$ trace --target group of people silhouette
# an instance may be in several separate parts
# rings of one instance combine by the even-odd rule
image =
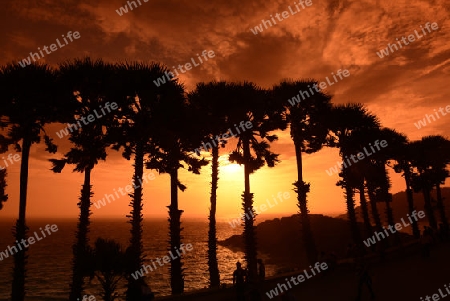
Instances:
[[[255,283],[249,283],[248,278],[248,270],[243,268],[242,269],[242,264],[238,261],[236,264],[236,269],[233,273],[233,285],[236,291],[236,301],[245,301],[246,299],[245,295],[248,289],[249,289],[253,301],[257,301],[262,300],[262,291],[264,287],[265,273],[265,266],[261,258],[256,261],[258,262],[257,271],[258,269],[257,282]]]

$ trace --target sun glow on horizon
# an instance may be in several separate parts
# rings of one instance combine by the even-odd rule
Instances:
[[[244,171],[244,167],[245,166],[234,163],[230,163],[232,162],[228,161],[228,155],[224,155],[219,157],[219,172],[222,173],[230,175],[234,175],[237,173],[242,172]]]

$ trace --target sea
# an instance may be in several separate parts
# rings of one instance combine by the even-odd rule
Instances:
[[[48,224],[57,224],[58,230],[30,246],[28,256],[25,301],[53,301],[68,300],[69,288],[71,276],[72,248],[77,221],[73,219],[33,219],[27,221],[30,237],[35,231],[42,237],[39,227],[43,228]],[[185,280],[185,292],[207,288],[209,276],[207,264],[207,243],[208,221],[203,219],[182,219],[182,243],[186,244],[191,243],[194,249],[185,253],[183,257]],[[144,253],[149,264],[151,259],[161,258],[167,255],[168,243],[168,223],[167,218],[152,218],[143,220],[143,237]],[[91,246],[98,237],[115,240],[122,245],[124,249],[128,246],[131,226],[126,219],[92,219],[89,236]],[[244,262],[244,253],[236,252],[224,247],[218,246],[218,258],[221,283],[232,285],[232,274],[238,261]],[[146,274],[148,284],[156,296],[171,295],[169,271],[170,262]],[[0,301],[10,300],[13,263],[13,258],[10,256],[0,261]],[[15,245],[11,231],[14,221],[0,221],[0,252],[5,250],[9,246]],[[242,233],[242,227],[231,227],[228,222],[217,222],[217,240],[223,240],[233,235]],[[100,300],[101,287],[95,277],[86,287],[85,294],[95,296],[96,300]],[[126,282],[121,281],[118,288],[119,300],[125,300],[124,295]],[[266,264],[266,275],[270,276],[276,273],[277,266]]]

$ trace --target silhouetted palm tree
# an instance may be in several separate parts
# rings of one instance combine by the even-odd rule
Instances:
[[[227,104],[233,96],[230,92],[230,84],[226,82],[222,81],[220,82],[198,83],[195,90],[188,94],[189,103],[195,115],[196,125],[198,128],[197,132],[202,133],[204,144],[207,148],[210,148],[212,156],[211,163],[212,172],[211,173],[211,188],[209,221],[208,240],[208,267],[210,279],[210,287],[216,287],[220,286],[220,276],[217,257],[216,213],[217,195],[219,167],[219,146],[225,147],[226,140],[215,138],[227,133],[232,124],[229,124],[227,110],[231,107]],[[209,149],[204,150],[209,152]]]
[[[0,169],[0,210],[2,209],[4,205],[2,204],[8,200],[8,193],[7,195],[5,189],[7,185],[6,182],[6,178],[7,174],[6,169],[2,169],[1,171]]]
[[[247,216],[251,215],[251,218],[245,218],[244,223],[245,257],[249,274],[249,282],[256,281],[257,261],[257,253],[256,230],[254,226],[255,212],[253,208],[253,194],[250,189],[250,174],[267,164],[268,167],[274,167],[278,161],[278,154],[271,152],[269,142],[273,142],[277,139],[277,135],[269,135],[270,132],[279,129],[284,129],[286,124],[280,111],[275,111],[280,107],[277,107],[275,102],[271,100],[269,93],[249,81],[242,83],[237,83],[231,88],[235,97],[230,102],[233,111],[230,115],[230,121],[234,124],[240,124],[242,131],[237,134],[238,140],[236,148],[229,156],[229,161],[244,165],[244,185],[245,189],[242,195],[242,209]]]
[[[286,119],[290,126],[290,134],[293,141],[295,150],[297,167],[297,180],[294,185],[301,217],[303,242],[307,253],[308,261],[313,264],[317,259],[317,250],[314,239],[313,232],[311,228],[307,203],[307,194],[310,190],[310,183],[306,183],[303,179],[303,171],[302,152],[309,154],[319,151],[322,147],[326,140],[328,130],[324,121],[326,117],[331,109],[330,96],[321,91],[311,94],[307,97],[300,93],[308,92],[308,89],[318,83],[314,81],[290,81],[286,80],[273,87],[274,96],[283,107],[285,112]],[[303,98],[299,103],[291,104],[290,100],[295,96]]]
[[[129,262],[125,253],[120,244],[112,240],[98,238],[95,242],[94,248],[88,248],[87,255],[87,263],[85,273],[85,275],[90,277],[91,281],[95,277],[100,283],[104,291],[100,294],[104,301],[113,301],[117,299],[116,291],[119,281],[127,275],[127,266]]]
[[[441,223],[448,232],[449,227],[448,220],[446,216],[445,209],[442,196],[440,187],[450,175],[446,165],[450,164],[450,141],[442,136],[436,135],[432,136],[427,136],[422,138],[422,142],[425,146],[426,154],[429,159],[430,164],[434,180],[434,185],[436,189],[437,203],[437,207],[439,211]]]
[[[8,196],[6,193],[5,189],[7,185],[6,179],[7,173],[6,168],[2,168],[4,169],[0,169],[0,210],[4,207],[3,203],[4,203],[8,200]],[[9,146],[8,144],[8,140],[5,136],[0,134],[0,153],[3,153],[7,151]],[[0,120],[0,129],[3,130],[7,127],[7,123]],[[3,118],[5,116],[0,115],[0,118]]]
[[[396,173],[403,173],[402,176],[405,180],[406,189],[406,193],[408,208],[408,213],[411,215],[414,210],[415,210],[412,186],[412,180],[413,166],[411,165],[412,155],[413,150],[406,136],[391,129],[393,135],[398,135],[398,138],[396,139],[397,143],[390,145],[389,150],[390,158],[393,162],[388,161],[388,165],[393,168]],[[417,221],[414,219],[412,219],[412,231],[415,238],[420,238],[420,232]]]
[[[90,207],[93,193],[91,189],[91,172],[98,161],[107,159],[106,149],[110,144],[107,139],[107,127],[111,124],[113,116],[106,108],[103,115],[101,107],[106,107],[109,100],[107,94],[111,84],[112,66],[100,60],[93,61],[89,58],[77,59],[60,64],[59,73],[59,83],[63,88],[65,101],[69,103],[76,99],[78,103],[73,113],[72,126],[68,127],[70,131],[69,140],[74,146],[65,154],[63,159],[51,159],[53,166],[52,170],[59,174],[66,164],[75,164],[74,171],[84,173],[84,182],[78,204],[80,211],[76,234],[76,241],[73,246],[72,279],[69,300],[74,301],[81,297],[84,287],[83,270],[86,265],[86,252],[89,240],[88,235],[90,222],[89,218],[91,214]],[[79,119],[86,118],[91,115],[96,116],[95,120],[86,124],[86,122],[80,123]]]
[[[165,109],[164,103],[172,90],[178,92],[176,80],[172,80],[158,87],[151,82],[155,79],[163,76],[170,70],[158,63],[147,64],[134,62],[119,64],[116,68],[116,78],[114,86],[114,98],[120,104],[116,121],[111,133],[111,140],[114,149],[118,150],[123,147],[123,156],[129,161],[134,153],[134,172],[133,176],[134,190],[130,195],[132,199],[130,203],[131,211],[129,216],[131,227],[131,234],[129,252],[130,256],[129,275],[140,268],[144,261],[142,234],[143,182],[144,156],[157,152],[157,148],[152,138],[155,132],[159,130],[160,125],[158,117],[161,106]],[[138,280],[128,276],[127,300],[136,300],[142,298]]]
[[[412,187],[415,192],[422,192],[424,199],[424,207],[425,211],[429,224],[432,229],[437,230],[437,221],[435,215],[431,196],[431,192],[434,186],[434,178],[431,169],[430,159],[428,156],[426,146],[421,139],[410,143],[413,150],[412,155],[412,165],[414,168],[414,172],[412,175],[412,179],[411,183]]]
[[[365,237],[372,236],[372,226],[370,220],[365,191],[366,189],[366,184],[370,176],[371,168],[371,158],[365,158],[361,160],[354,161],[355,157],[360,153],[364,154],[364,148],[368,148],[370,141],[371,143],[373,138],[368,130],[355,130],[350,133],[346,140],[347,141],[341,150],[344,153],[348,154],[349,159],[351,166],[347,161],[348,177],[346,183],[354,189],[358,190],[359,194],[360,204],[365,232]],[[338,182],[341,186],[344,182]],[[378,215],[378,213],[375,209],[374,213]],[[381,229],[381,222],[380,224],[380,231]]]
[[[181,245],[181,215],[183,211],[178,208],[178,189],[183,191],[187,188],[179,181],[178,174],[180,168],[184,168],[195,174],[199,174],[201,167],[209,163],[205,160],[200,160],[194,157],[193,150],[198,147],[201,141],[200,136],[188,125],[195,121],[190,119],[189,107],[185,101],[184,90],[182,85],[178,84],[172,89],[168,90],[164,102],[161,102],[161,109],[157,115],[159,128],[154,139],[159,151],[153,155],[149,156],[149,161],[145,163],[147,168],[154,169],[161,173],[166,173],[170,175],[171,201],[168,207],[169,211],[169,227],[170,245],[169,250],[176,258],[171,261],[170,273],[172,294],[181,294],[184,290],[184,278],[181,258],[176,255]]]
[[[330,130],[329,142],[330,146],[336,146],[340,148],[340,153],[343,162],[347,162],[347,160],[350,156],[355,154],[351,153],[351,142],[349,138],[353,131],[361,131],[361,132],[373,130],[379,128],[380,124],[376,116],[368,112],[366,108],[361,104],[351,104],[337,105],[333,107],[330,119],[328,122]],[[351,176],[349,168],[344,167],[340,175],[343,179],[337,183],[345,189],[345,193],[347,206],[347,210],[353,241],[357,244],[361,244],[361,235],[358,226],[355,213],[354,190],[350,178]]]
[[[6,145],[13,146],[16,151],[22,153],[20,172],[19,216],[16,222],[13,232],[16,240],[21,241],[27,239],[26,213],[29,157],[32,144],[40,142],[42,133],[47,146],[46,151],[56,153],[56,146],[52,143],[52,139],[45,133],[44,126],[53,122],[60,121],[62,111],[56,98],[55,87],[55,71],[44,64],[32,64],[24,68],[14,64],[8,64],[0,69],[0,109],[2,128],[8,127],[7,137],[1,136],[2,152],[6,151]],[[14,265],[11,297],[12,301],[23,301],[25,297],[25,284],[26,272],[25,268],[27,255],[26,254],[27,248],[14,254]],[[2,180],[7,174],[2,170]],[[4,193],[0,203],[5,201]]]
[[[421,190],[423,193],[425,201],[425,207],[431,227],[436,230],[437,228],[437,223],[434,214],[434,210],[431,201],[431,190],[436,186],[437,196],[437,208],[439,211],[441,222],[447,230],[448,228],[448,223],[442,198],[440,188],[441,183],[444,183],[449,174],[446,167],[450,162],[450,141],[441,136],[436,135],[432,136],[427,136],[418,141],[414,141],[412,144],[415,151],[415,157],[413,164],[417,169],[418,174],[414,177],[416,190]]]

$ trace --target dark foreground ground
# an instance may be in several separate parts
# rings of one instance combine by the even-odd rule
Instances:
[[[450,243],[432,246],[430,258],[422,258],[419,244],[415,244],[401,250],[390,252],[384,260],[373,258],[369,261],[370,270],[372,275],[373,285],[377,300],[386,301],[420,300],[437,293],[440,288],[446,294],[444,284],[450,285]],[[357,278],[352,264],[344,262],[340,264],[336,270],[327,274],[320,274],[296,286],[292,285],[292,291],[298,301],[314,300],[321,301],[355,301],[357,294]],[[236,301],[233,288],[216,290],[207,290],[176,297],[157,298],[157,300],[176,301]],[[280,296],[270,299],[265,294],[279,283],[285,283],[285,279],[301,274],[297,272],[275,277],[268,279],[265,284],[263,300],[281,300]],[[368,291],[364,287],[362,300],[371,300]],[[446,298],[435,299],[450,301],[450,295]]]

